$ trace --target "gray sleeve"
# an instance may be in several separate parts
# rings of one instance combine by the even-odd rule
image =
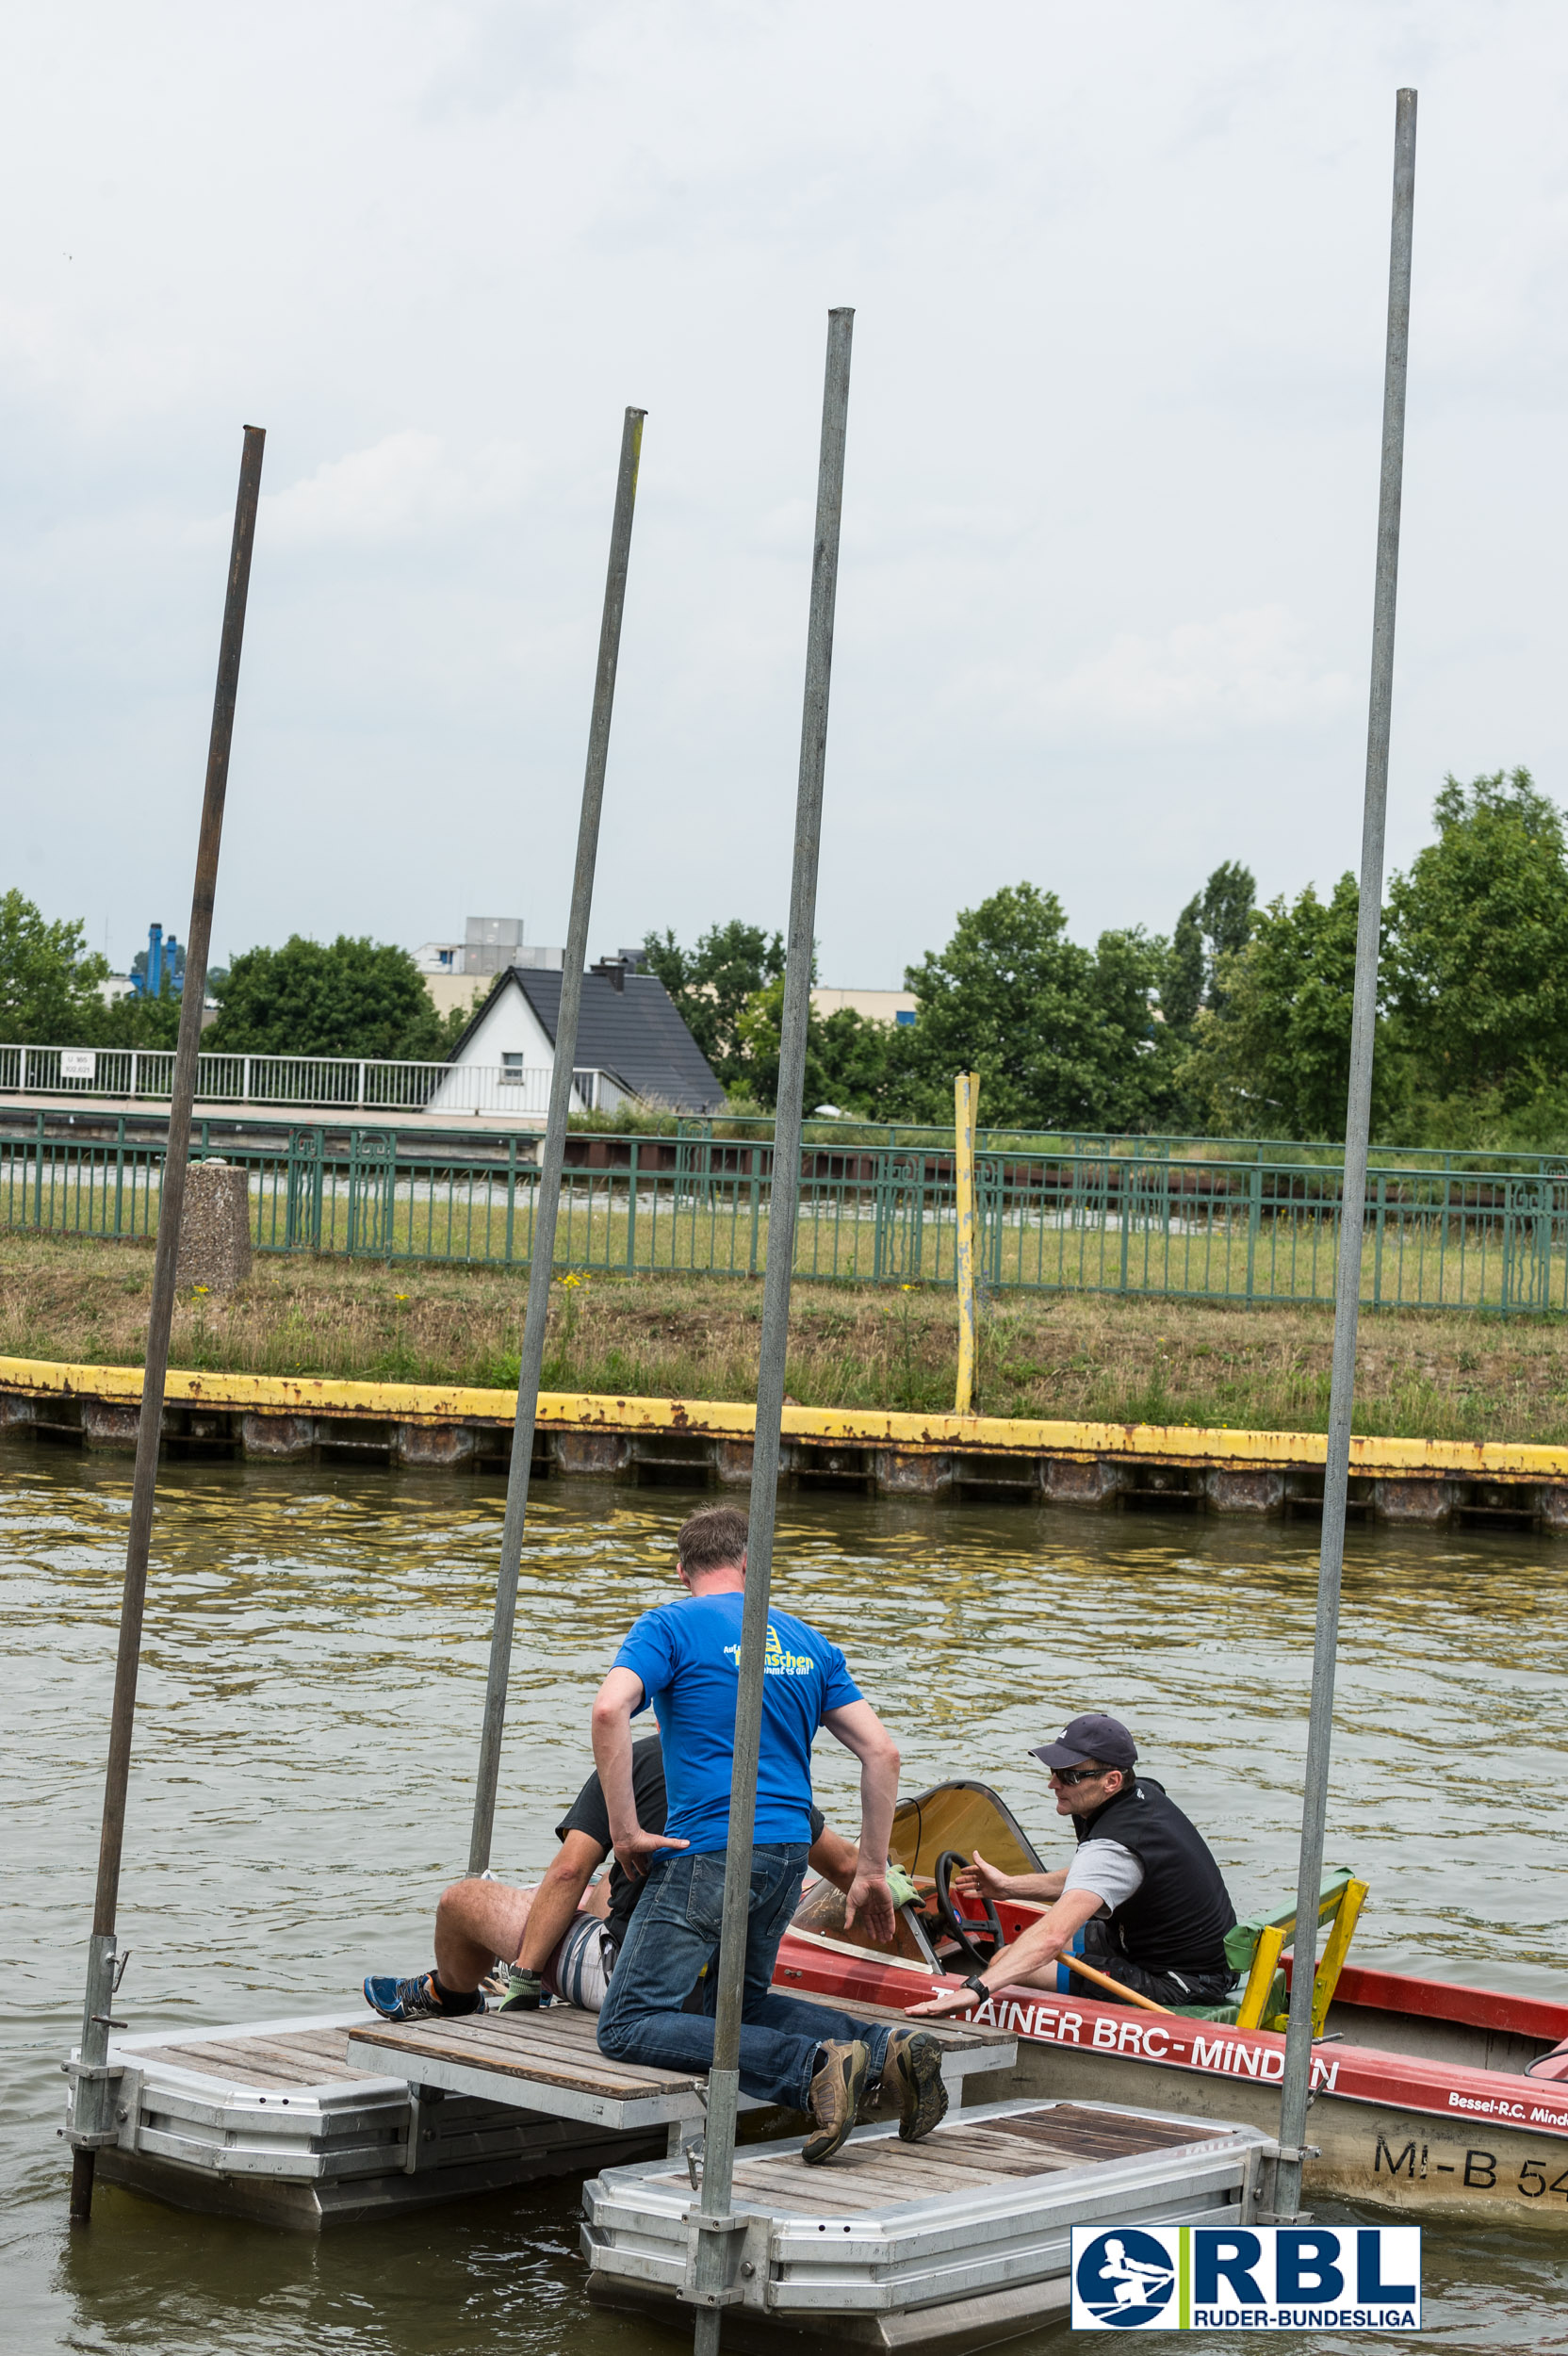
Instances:
[[[1104,1838],[1082,1841],[1064,1880],[1063,1895],[1073,1890],[1087,1890],[1099,1897],[1111,1910],[1136,1893],[1145,1876],[1138,1859],[1122,1844]]]

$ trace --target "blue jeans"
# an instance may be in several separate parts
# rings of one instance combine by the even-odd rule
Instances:
[[[653,1858],[597,2020],[597,2046],[608,2057],[696,2074],[711,2068],[726,1852],[668,1852]],[[746,2095],[805,2112],[823,2041],[861,2039],[870,2051],[872,2078],[880,2075],[890,2031],[771,1990],[776,1951],[795,1909],[808,1855],[804,1844],[759,1845],[753,1854],[740,2046],[740,2084]],[[702,2013],[680,2009],[708,1965]]]

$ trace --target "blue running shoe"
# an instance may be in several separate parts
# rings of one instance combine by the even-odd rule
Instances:
[[[484,1999],[481,1993],[452,1994],[439,1988],[433,1970],[419,1975],[401,1979],[389,1975],[370,1975],[363,1981],[366,2003],[384,2019],[391,2022],[404,2022],[428,2018],[457,2017],[484,2010]]]

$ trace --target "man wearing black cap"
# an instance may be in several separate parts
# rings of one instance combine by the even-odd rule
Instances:
[[[910,2009],[920,2013],[955,2013],[1007,1985],[1054,1985],[1056,1959],[1084,1928],[1084,1958],[1121,1986],[1170,2007],[1219,2005],[1236,1986],[1224,1952],[1224,1937],[1237,1919],[1217,1865],[1202,1837],[1153,1779],[1135,1775],[1136,1746],[1127,1727],[1109,1716],[1087,1714],[1073,1719],[1055,1740],[1031,1751],[1050,1771],[1059,1814],[1071,1816],[1079,1846],[1071,1866],[1047,1873],[1009,1875],[988,1864],[976,1850],[972,1868],[955,1878],[955,1888],[971,1896],[1049,1902],[1048,1910],[958,1988]]]

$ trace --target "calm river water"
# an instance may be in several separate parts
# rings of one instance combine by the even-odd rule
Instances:
[[[429,1963],[429,1908],[465,1857],[501,1486],[362,1470],[172,1466],[160,1491],[121,1926],[134,1954],[118,2011],[144,2030],[340,2005],[368,1969],[409,1971]],[[146,2356],[659,2356],[690,2341],[586,2310],[576,2254],[576,2186],[510,2194],[317,2240],[183,2216],[106,2187],[88,2233],[67,2235],[59,2062],[78,2022],[130,1467],[0,1444],[0,1687],[4,1702],[5,2104],[0,2112],[0,2350],[146,2350]],[[961,1772],[992,1781],[1054,1853],[1053,1811],[1026,1746],[1079,1709],[1106,1708],[1133,1723],[1148,1763],[1209,1834],[1242,1907],[1292,1890],[1315,1568],[1313,1529],[899,1505],[804,1496],[784,1500],[777,1594],[840,1641],[903,1745],[906,1790]],[[1534,1540],[1351,1533],[1330,1847],[1373,1884],[1357,1952],[1483,1984],[1561,1992],[1568,1845],[1562,1809],[1568,1554]],[[531,1509],[496,1856],[498,1872],[533,1873],[552,1852],[550,1827],[588,1770],[587,1702],[631,1616],[669,1591],[671,1536],[692,1499],[672,1492],[544,1483]],[[1426,2347],[1568,2349],[1568,2238],[1428,2232]],[[852,1765],[824,1739],[818,1790],[832,1818],[853,1827]],[[1069,2347],[1058,2326],[1017,2346],[1022,2356]]]

